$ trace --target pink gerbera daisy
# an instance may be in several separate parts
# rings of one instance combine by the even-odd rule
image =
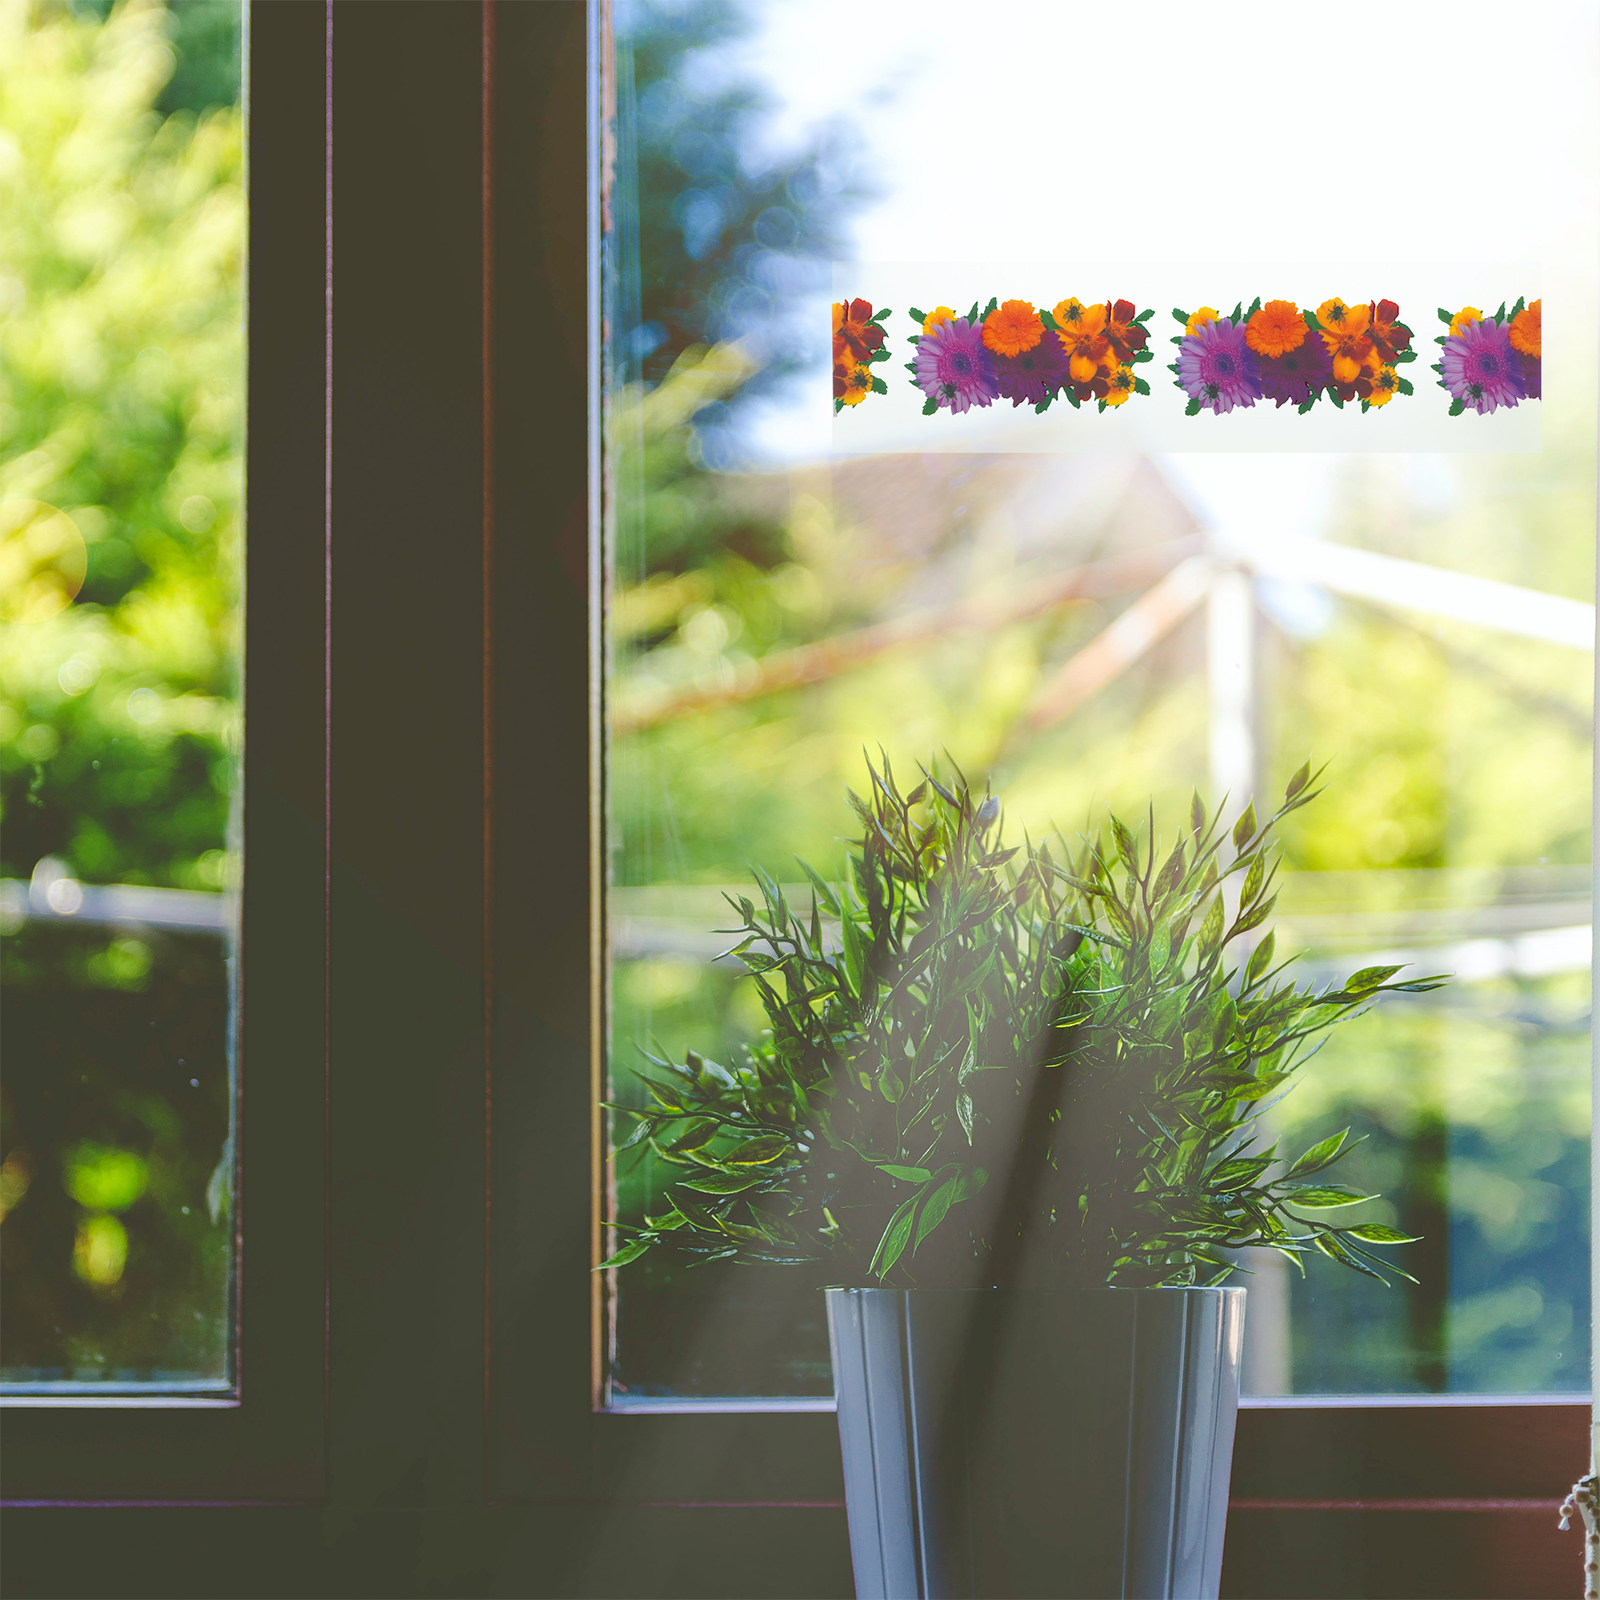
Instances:
[[[1263,394],[1254,355],[1246,344],[1245,328],[1224,317],[1203,324],[1183,338],[1176,366],[1178,382],[1194,401],[1220,415],[1236,407],[1251,407]]]
[[[1515,406],[1527,393],[1518,353],[1511,347],[1508,327],[1490,319],[1469,322],[1444,340],[1442,358],[1438,368],[1444,385],[1452,397],[1480,414],[1490,414],[1500,406]]]
[[[942,323],[920,337],[917,347],[914,381],[937,406],[959,414],[973,406],[989,406],[999,393],[993,361],[982,341],[981,329],[962,317]]]

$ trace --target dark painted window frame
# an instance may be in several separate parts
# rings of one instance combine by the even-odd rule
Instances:
[[[598,678],[595,240],[599,0],[257,0],[252,21],[245,959],[242,1028],[240,1391],[237,1403],[31,1407],[6,1413],[7,1581],[13,1593],[850,1593],[834,1419],[819,1413],[616,1414],[595,1410],[593,1377],[600,1144],[594,1092]],[[1586,1455],[1583,1404],[1360,1403],[1249,1405],[1241,1416],[1225,1587],[1230,1594],[1529,1594],[1563,1591],[1582,1559],[1554,1529],[1553,1507]]]

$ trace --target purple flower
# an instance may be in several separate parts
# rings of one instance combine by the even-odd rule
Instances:
[[[999,393],[992,356],[982,342],[981,329],[962,317],[941,323],[921,336],[916,351],[914,381],[937,406],[959,414],[973,406],[989,406]]]
[[[1452,396],[1480,414],[1490,414],[1499,406],[1515,406],[1527,391],[1517,352],[1511,347],[1508,327],[1491,319],[1467,323],[1459,334],[1446,337],[1439,369],[1444,385]]]
[[[1035,347],[1016,356],[992,355],[1000,397],[1012,400],[1014,408],[1025,403],[1037,406],[1053,399],[1067,379],[1067,358],[1057,339],[1048,332]]]
[[[1250,407],[1263,394],[1254,355],[1245,343],[1245,328],[1224,317],[1201,325],[1197,333],[1184,337],[1178,356],[1178,381],[1193,400],[1221,415],[1237,406]]]
[[[1520,367],[1527,398],[1534,399],[1542,399],[1542,366],[1541,357],[1523,352],[1519,352]]]
[[[1314,401],[1332,381],[1330,357],[1321,338],[1313,334],[1297,348],[1278,358],[1257,355],[1257,368],[1264,398],[1273,400],[1279,408],[1287,402],[1298,406]]]

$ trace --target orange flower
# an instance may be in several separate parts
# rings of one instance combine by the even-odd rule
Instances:
[[[1332,360],[1332,374],[1337,384],[1346,385],[1353,383],[1374,346],[1367,332],[1370,314],[1367,306],[1348,307],[1341,301],[1328,301],[1319,307],[1318,319],[1324,326],[1323,340]]]
[[[1108,318],[1105,304],[1085,306],[1074,297],[1057,304],[1053,311],[1058,340],[1068,357],[1069,374],[1076,385],[1082,386],[1094,383],[1100,363],[1111,346],[1104,332]]]
[[[1105,331],[1111,350],[1121,364],[1128,364],[1134,355],[1145,348],[1148,342],[1148,331],[1135,320],[1136,307],[1133,302],[1120,299],[1111,304]]]
[[[1034,348],[1043,337],[1044,326],[1031,303],[1023,300],[1007,300],[985,318],[982,333],[983,342],[988,349],[1003,356],[1014,357]]]
[[[1466,305],[1451,320],[1449,331],[1451,336],[1460,335],[1465,327],[1474,322],[1483,320],[1483,312],[1478,308]]]
[[[1247,320],[1245,341],[1252,350],[1270,357],[1280,357],[1300,347],[1306,336],[1308,329],[1295,303],[1285,300],[1273,300],[1267,302]]]
[[[1216,322],[1221,314],[1214,308],[1207,306],[1202,306],[1189,316],[1185,326],[1186,335],[1193,335],[1197,333],[1199,328],[1209,322]]]
[[[873,309],[870,303],[858,298],[849,302],[833,304],[833,343],[836,360],[847,353],[858,362],[866,362],[874,351],[884,344],[884,334],[882,328],[871,321]]]
[[[1514,316],[1510,321],[1509,338],[1512,346],[1520,352],[1538,358],[1542,358],[1542,300],[1535,300]]]
[[[952,322],[957,319],[957,313],[951,308],[944,306],[940,306],[925,316],[922,328],[924,334],[931,333],[935,327],[947,322]]]

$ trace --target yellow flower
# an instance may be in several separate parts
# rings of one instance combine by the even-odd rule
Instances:
[[[1186,334],[1191,335],[1196,334],[1201,326],[1209,322],[1216,322],[1221,314],[1214,308],[1202,306],[1189,317],[1186,325]]]
[[[953,309],[946,306],[939,306],[925,317],[922,329],[923,334],[931,333],[936,326],[946,322],[952,322],[957,319],[957,314]]]
[[[1115,362],[1107,374],[1109,390],[1104,399],[1104,403],[1108,406],[1122,405],[1133,394],[1137,379],[1132,367]]]
[[[1087,307],[1074,296],[1056,304],[1052,313],[1061,333],[1074,334],[1084,329],[1085,320],[1097,310],[1103,312],[1099,322],[1091,331],[1097,334],[1104,325],[1103,307]]]
[[[1451,320],[1449,331],[1450,335],[1460,335],[1468,324],[1483,320],[1483,313],[1477,308],[1468,306],[1461,309]]]
[[[851,406],[859,404],[872,390],[873,375],[869,367],[847,361],[835,368],[835,376],[843,378],[843,390],[836,395],[843,405]]]
[[[1399,378],[1396,369],[1391,365],[1380,364],[1372,376],[1372,391],[1366,402],[1371,406],[1379,406],[1387,404],[1398,391]]]
[[[1317,309],[1317,320],[1326,332],[1341,332],[1351,314],[1351,310],[1342,299],[1334,298],[1322,302]]]

